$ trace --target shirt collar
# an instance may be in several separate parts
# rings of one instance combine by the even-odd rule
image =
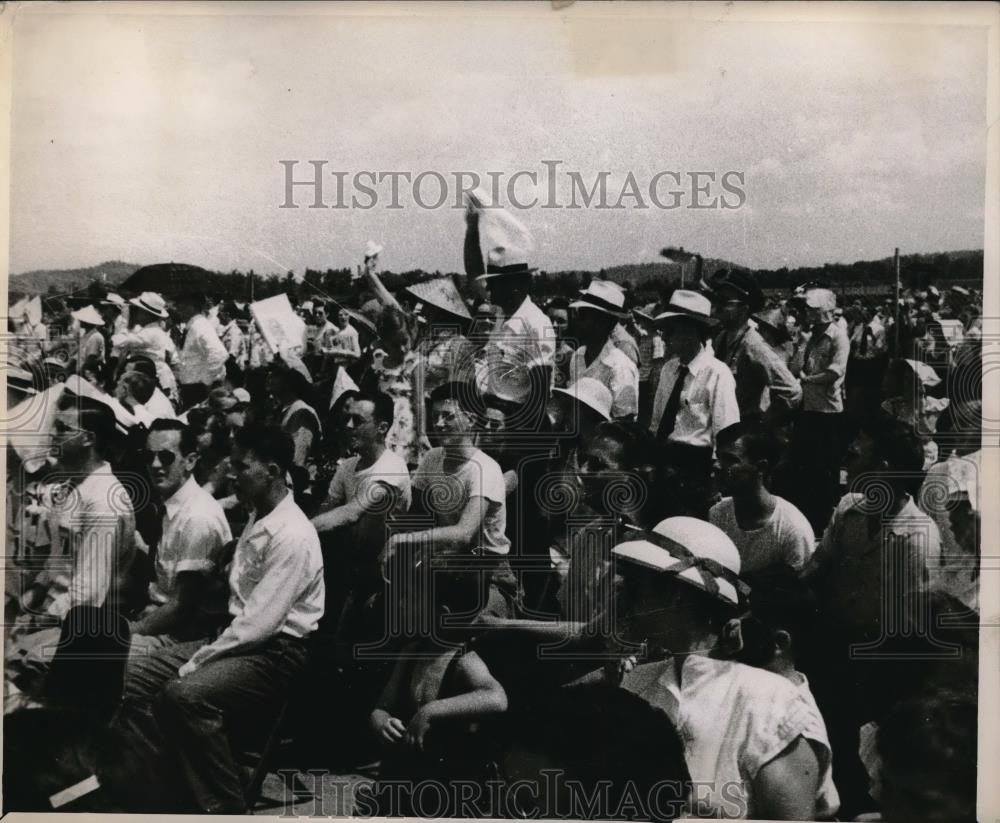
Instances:
[[[705,368],[713,357],[709,352],[706,346],[703,344],[701,349],[698,353],[687,365],[688,372],[693,375],[697,375],[701,370]]]
[[[295,506],[293,494],[290,490],[287,490],[285,495],[279,503],[264,517],[257,520],[256,518],[253,526],[262,528],[269,534],[273,534],[276,529],[288,518],[288,509]]]
[[[517,317],[525,317],[534,310],[537,310],[532,300],[530,295],[527,295],[516,311],[512,314],[510,319]]]
[[[163,503],[166,510],[167,516],[172,518],[177,512],[181,508],[187,503],[195,492],[199,487],[193,475],[182,484],[180,488]]]

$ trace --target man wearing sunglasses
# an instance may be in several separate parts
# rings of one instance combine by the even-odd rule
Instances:
[[[238,498],[254,512],[235,546],[229,577],[229,624],[213,642],[190,641],[159,648],[130,665],[125,690],[125,704],[117,722],[126,729],[133,719],[147,730],[158,729],[190,790],[195,807],[202,813],[246,813],[242,771],[235,760],[228,732],[240,729],[243,737],[260,740],[274,719],[274,710],[306,665],[306,641],[317,627],[325,606],[323,562],[317,531],[295,502],[285,479],[293,464],[294,445],[290,436],[276,427],[242,428],[235,433],[231,461]],[[157,723],[149,725],[143,716],[151,713]]]
[[[150,604],[133,627],[131,655],[136,656],[179,641],[212,636],[220,628],[226,613],[226,585],[222,576],[223,548],[231,539],[230,528],[220,504],[195,481],[193,473],[197,458],[197,441],[194,432],[178,419],[156,419],[151,425],[140,456],[163,506],[162,535],[155,552],[154,568],[155,578],[149,585]]]

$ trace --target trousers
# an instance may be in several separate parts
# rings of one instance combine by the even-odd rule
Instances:
[[[305,641],[280,634],[246,653],[218,658],[180,679],[176,672],[205,641],[191,641],[174,644],[131,659],[127,673],[123,706],[117,722],[122,729],[142,735],[150,746],[173,757],[183,782],[187,785],[198,808],[205,813],[245,813],[248,804],[243,792],[244,781],[234,753],[240,743],[263,742],[296,676],[305,668],[307,653]]]

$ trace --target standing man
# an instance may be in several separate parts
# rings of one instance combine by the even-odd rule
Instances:
[[[151,603],[132,627],[132,655],[181,641],[214,636],[223,623],[226,612],[226,588],[222,572],[224,547],[231,539],[230,527],[219,503],[195,481],[193,473],[198,457],[196,436],[190,428],[179,420],[157,419],[151,424],[141,456],[162,503],[163,512],[162,535],[156,548],[154,565],[155,579],[150,583],[148,592]]]
[[[205,312],[205,299],[203,294],[185,294],[177,299],[176,308],[179,319],[187,325],[183,346],[180,350],[177,373],[181,404],[186,409],[206,399],[210,387],[224,380],[226,376],[225,365],[229,355]]]
[[[554,354],[554,388],[565,388],[572,382],[569,378],[569,366],[574,350],[568,339],[569,325],[569,305],[565,298],[558,297],[549,301],[546,307],[546,313],[556,335],[556,346]]]
[[[237,430],[231,459],[238,497],[254,511],[235,548],[229,580],[229,610],[233,622],[211,643],[196,641],[174,644],[137,660],[129,670],[125,691],[126,711],[150,708],[201,813],[247,813],[247,802],[242,789],[242,771],[236,762],[226,730],[238,728],[265,735],[276,705],[306,665],[306,642],[324,612],[323,564],[318,536],[305,514],[296,506],[284,480],[292,465],[293,445],[287,433],[271,428]]]
[[[673,292],[665,312],[655,317],[664,339],[668,359],[663,367],[654,400],[650,428],[665,448],[666,462],[676,474],[686,509],[684,513],[706,518],[709,501],[714,450],[718,433],[740,420],[735,379],[726,365],[713,356],[706,346],[718,324],[711,316],[711,303],[707,297],[695,291],[677,289]]]
[[[106,342],[102,329],[104,325],[104,320],[100,313],[93,306],[89,305],[71,313],[72,317],[78,322],[80,331],[80,343],[77,361],[77,369],[81,372],[84,362],[98,363],[103,367],[106,360]]]
[[[230,362],[242,371],[246,368],[248,356],[246,336],[240,328],[236,318],[236,307],[229,301],[225,301],[219,305],[218,314],[219,339],[227,350]]]
[[[569,384],[573,385],[583,377],[590,377],[607,386],[612,395],[611,418],[634,418],[638,411],[638,367],[611,338],[612,331],[625,316],[625,294],[616,284],[594,279],[586,289],[581,291],[577,299],[569,307],[576,310],[574,328],[581,344],[570,360]]]
[[[769,419],[786,417],[800,404],[802,393],[801,387],[784,362],[750,323],[750,315],[764,307],[764,295],[752,277],[740,271],[731,271],[721,280],[712,284],[718,296],[717,309],[723,328],[714,341],[715,356],[729,367],[735,377],[737,398],[741,419],[745,420],[767,414]]]
[[[794,425],[792,454],[798,465],[798,500],[793,500],[809,519],[814,531],[822,533],[837,497],[843,433],[842,421],[844,409],[843,388],[850,348],[846,332],[834,322],[835,294],[826,288],[811,288],[804,294],[806,323],[810,329],[810,337],[805,349],[799,378],[803,393],[802,406]]]
[[[814,553],[815,536],[807,519],[794,505],[769,491],[768,484],[771,472],[781,459],[781,442],[772,429],[759,422],[749,424],[742,422],[721,432],[718,440],[717,453],[721,469],[720,484],[725,497],[710,509],[708,521],[726,533],[740,552],[742,573],[747,574],[783,565],[800,572]]]

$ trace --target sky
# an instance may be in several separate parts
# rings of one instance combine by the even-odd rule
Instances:
[[[174,260],[219,270],[296,271],[356,265],[370,239],[384,247],[380,264],[389,269],[462,270],[463,214],[455,205],[454,172],[537,172],[542,202],[548,187],[543,160],[559,160],[558,202],[569,203],[569,170],[590,186],[606,170],[611,205],[631,172],[648,208],[596,209],[509,209],[532,235],[531,263],[552,271],[654,261],[661,247],[673,244],[750,267],[769,268],[885,258],[898,246],[905,253],[982,248],[986,165],[987,30],[974,26],[914,23],[903,13],[892,23],[753,22],[730,19],[725,8],[594,5],[569,7],[449,5],[446,16],[436,7],[173,6],[167,9],[58,4],[20,7],[13,24],[10,272],[87,266],[114,259],[144,264]],[[419,208],[405,182],[394,210],[385,183],[374,208],[310,209],[311,194],[296,188],[297,209],[286,209],[283,160],[297,160],[296,179],[310,176],[309,159],[352,177],[362,171],[439,172],[450,181],[448,208]],[[659,172],[679,172],[691,203],[689,172],[742,172],[744,203],[736,209],[655,208],[648,197],[648,182]],[[335,202],[335,177],[324,177],[324,199]],[[534,193],[523,177],[515,193],[524,202]],[[422,189],[424,201],[437,199],[433,179]],[[724,193],[716,183],[701,202]]]

